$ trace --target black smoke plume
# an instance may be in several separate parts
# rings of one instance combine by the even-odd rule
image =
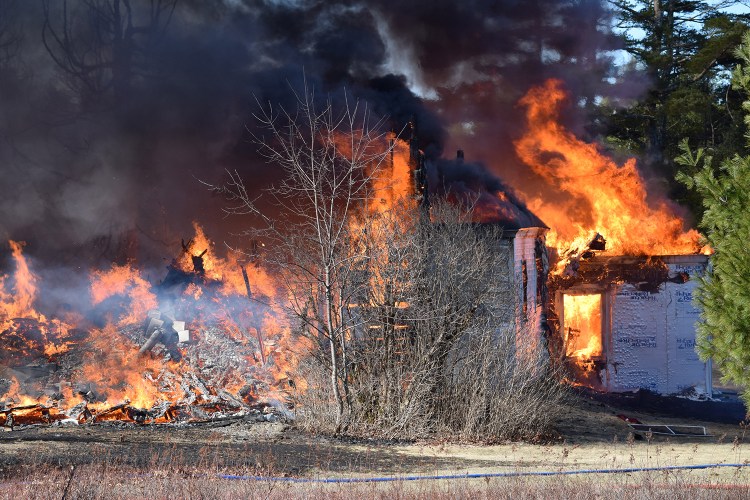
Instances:
[[[132,32],[124,19],[126,3],[116,0],[0,1],[0,238],[28,241],[27,251],[41,260],[80,265],[134,258],[153,264],[179,250],[180,237],[191,234],[191,221],[198,220],[216,240],[226,239],[239,222],[221,219],[219,200],[209,196],[196,179],[218,180],[225,168],[236,169],[258,190],[275,181],[276,169],[260,161],[244,127],[251,126],[255,101],[290,104],[291,88],[299,89],[303,78],[321,94],[342,96],[344,91],[364,100],[397,131],[410,121],[417,123],[417,138],[434,176],[445,176],[433,184],[450,191],[448,184],[488,191],[500,185],[497,174],[516,185],[531,178],[514,157],[511,144],[523,125],[515,102],[531,86],[553,76],[564,79],[580,112],[570,116],[580,119],[595,97],[612,93],[605,81],[612,64],[606,53],[615,47],[608,25],[608,15],[600,0],[418,0],[396,3],[380,0],[265,0],[132,0]],[[465,171],[440,167],[442,152],[462,148],[480,161]]]

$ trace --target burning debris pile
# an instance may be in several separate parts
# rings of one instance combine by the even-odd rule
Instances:
[[[253,414],[268,421],[286,413],[284,391],[292,385],[286,375],[292,363],[288,331],[279,320],[281,312],[269,304],[275,290],[262,270],[254,265],[244,267],[234,260],[218,258],[198,225],[195,239],[183,244],[183,254],[172,262],[164,280],[154,288],[131,266],[113,266],[110,270],[92,272],[90,290],[91,310],[83,312],[66,312],[61,318],[49,319],[34,309],[39,283],[22,252],[22,244],[10,242],[16,271],[0,280],[0,336],[5,347],[0,352],[0,424],[6,428],[22,425],[59,423],[87,423],[111,421],[134,423],[182,423]]]
[[[659,255],[650,255],[631,256],[623,255],[610,255],[606,253],[606,240],[597,232],[590,243],[583,248],[575,248],[569,249],[558,256],[558,264],[556,272],[550,277],[550,289],[555,290],[570,288],[579,285],[595,283],[607,283],[626,282],[635,286],[638,291],[655,292],[666,282],[681,283],[688,281],[689,277],[685,272],[670,273],[669,267]]]

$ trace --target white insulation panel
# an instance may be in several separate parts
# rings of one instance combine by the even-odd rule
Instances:
[[[605,293],[605,305],[608,309],[610,325],[604,325],[605,349],[607,362],[606,373],[602,373],[602,381],[607,390],[615,392],[629,391],[644,388],[662,394],[682,393],[694,388],[697,393],[711,393],[710,366],[700,360],[695,350],[696,331],[695,326],[701,312],[693,302],[692,297],[697,284],[696,278],[706,270],[707,258],[701,255],[663,257],[669,268],[671,277],[686,273],[691,278],[684,283],[667,282],[655,293],[640,291],[632,284],[620,284]]]

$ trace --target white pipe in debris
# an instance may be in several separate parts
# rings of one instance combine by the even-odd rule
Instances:
[[[162,330],[157,327],[150,336],[140,349],[138,353],[142,355],[151,350],[158,341],[162,334]]]

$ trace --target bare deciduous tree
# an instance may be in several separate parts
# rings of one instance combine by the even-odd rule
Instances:
[[[227,213],[259,216],[262,228],[248,231],[248,235],[265,237],[273,250],[266,255],[265,262],[275,267],[287,293],[289,311],[299,326],[299,331],[310,339],[315,347],[313,357],[328,370],[329,386],[336,409],[334,431],[339,432],[344,424],[345,408],[351,407],[348,383],[347,334],[352,327],[347,309],[356,290],[355,271],[362,267],[367,254],[351,245],[354,216],[372,195],[371,181],[389,156],[392,145],[381,131],[382,122],[373,119],[366,106],[346,100],[342,110],[337,110],[330,100],[319,107],[311,90],[305,86],[303,93],[296,94],[297,105],[295,110],[262,106],[255,117],[269,137],[255,136],[260,153],[270,162],[281,167],[285,175],[283,181],[271,190],[280,214],[278,218],[271,218],[259,209],[237,172],[230,172],[227,183],[212,188],[228,197],[233,205],[226,208]]]
[[[21,30],[16,24],[18,20],[19,5],[18,0],[0,0],[0,69],[6,66],[10,61],[16,57],[22,37]]]
[[[125,98],[134,79],[152,73],[154,69],[149,61],[154,45],[163,35],[171,19],[178,0],[79,0],[71,2],[64,0],[59,4],[43,0],[44,22],[42,34],[44,46],[54,61],[70,78],[71,86],[77,90],[84,90],[93,95],[100,95],[111,92],[118,104]]]

